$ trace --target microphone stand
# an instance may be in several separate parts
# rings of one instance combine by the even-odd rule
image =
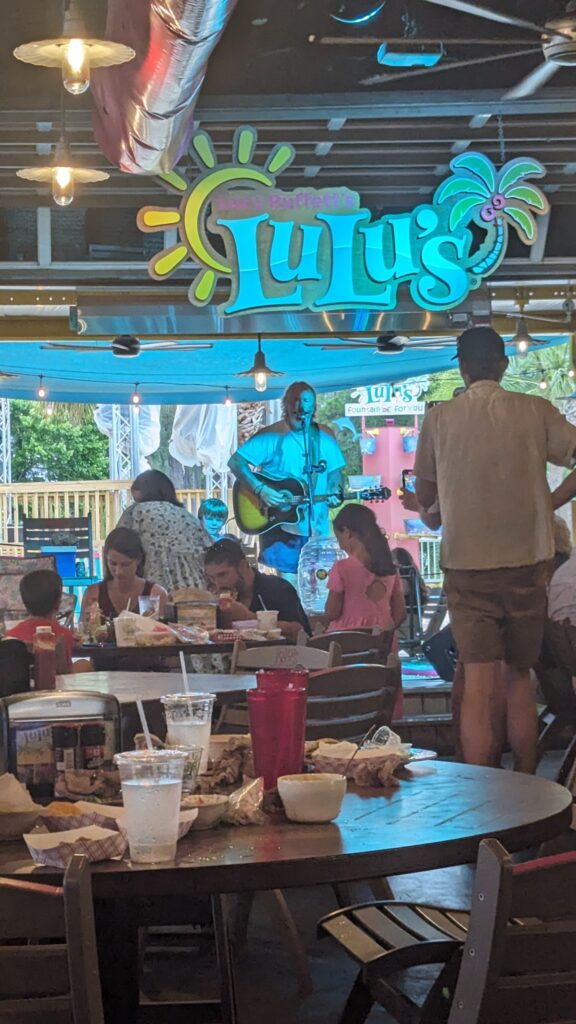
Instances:
[[[304,473],[307,489],[307,500],[309,521],[307,537],[309,541],[313,535],[313,529],[312,525],[313,521],[314,500],[313,491],[313,473],[321,472],[325,469],[325,465],[322,461],[317,465],[312,464],[311,439],[311,430],[314,425],[313,421],[305,418],[302,421],[304,464]]]

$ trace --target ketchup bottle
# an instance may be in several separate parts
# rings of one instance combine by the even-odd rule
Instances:
[[[33,642],[35,690],[54,690],[56,686],[56,637],[50,626],[37,626]]]

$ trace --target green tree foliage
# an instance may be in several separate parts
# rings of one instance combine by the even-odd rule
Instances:
[[[91,407],[55,405],[52,416],[47,415],[47,404],[13,399],[11,406],[12,473],[14,482],[39,480],[46,481],[65,481],[109,479],[108,439],[99,432],[93,420]]]
[[[524,357],[512,357],[507,371],[502,382],[504,388],[511,391],[539,395],[551,401],[565,412],[565,402],[574,392],[576,388],[575,381],[569,375],[572,365],[570,347],[567,343],[540,350],[532,350]],[[455,368],[431,376],[429,389],[426,395],[426,401],[445,401],[452,397],[455,389],[464,385],[459,370]],[[543,377],[546,381],[547,387],[544,391],[540,386]]]

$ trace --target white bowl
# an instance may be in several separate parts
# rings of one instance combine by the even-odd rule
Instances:
[[[346,778],[342,774],[328,773],[286,775],[279,777],[277,784],[278,791],[282,801],[286,815],[292,821],[314,823],[328,822],[334,820],[339,814],[347,786]]]
[[[229,797],[222,794],[196,794],[183,798],[181,806],[182,810],[197,809],[198,815],[191,827],[196,830],[203,830],[212,828],[222,819],[228,808],[229,802]]]

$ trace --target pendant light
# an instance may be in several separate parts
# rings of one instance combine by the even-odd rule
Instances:
[[[60,206],[67,206],[71,204],[74,198],[76,184],[85,184],[106,181],[110,176],[108,172],[77,166],[71,153],[66,134],[66,112],[64,100],[61,109],[61,136],[55,147],[54,156],[51,164],[43,167],[30,167],[21,169],[16,172],[19,177],[34,182],[50,184],[53,201]]]
[[[78,0],[63,0],[63,29],[61,37],[36,41],[20,45],[13,52],[16,58],[27,63],[48,67],[60,67],[62,71],[62,80],[65,90],[74,95],[80,95],[88,89],[90,84],[90,73],[92,68],[116,65],[131,61],[135,56],[135,51],[129,46],[111,41],[87,37],[84,24],[78,6]]]
[[[516,355],[521,358],[527,357],[530,347],[534,344],[534,340],[530,335],[525,318],[522,315],[518,321],[516,333],[512,338],[510,343],[515,345],[516,349]]]
[[[286,375],[282,372],[274,371],[267,366],[264,354],[261,347],[261,335],[258,335],[258,347],[255,356],[253,365],[248,370],[236,373],[235,376],[242,377],[253,376],[255,390],[260,393],[266,392],[268,384],[268,378]]]

